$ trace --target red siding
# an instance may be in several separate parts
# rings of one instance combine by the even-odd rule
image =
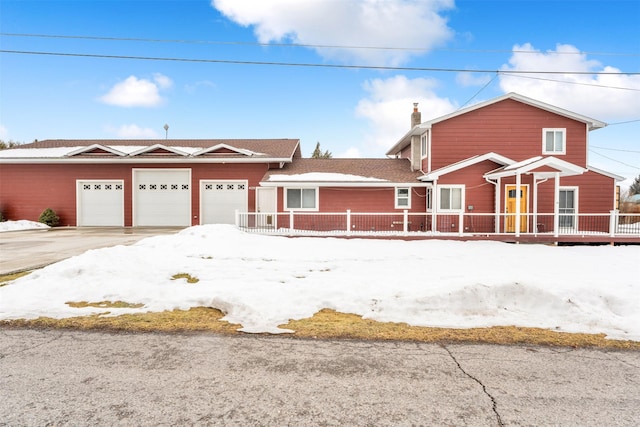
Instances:
[[[582,175],[560,178],[560,187],[578,187],[578,213],[583,214],[605,214],[614,209],[615,201],[615,179],[590,171]],[[545,213],[553,213],[554,187],[554,180],[550,179],[547,181],[538,185],[538,212]]]
[[[495,185],[488,182],[483,178],[484,174],[499,167],[496,163],[487,160],[471,166],[443,176],[438,181],[438,185],[465,185],[465,209],[470,205],[474,205],[473,213],[493,213],[495,210]]]
[[[566,128],[566,155],[556,155],[563,160],[585,167],[586,159],[587,126],[583,123],[531,106],[513,100],[507,99],[433,125],[432,130],[432,171],[470,157],[490,152],[495,152],[518,161],[537,156],[542,154],[542,128]]]
[[[357,188],[351,187],[347,188],[339,187],[321,187],[319,191],[319,211],[323,212],[342,213],[348,211],[366,213],[366,212],[379,213],[402,213],[404,209],[395,209],[395,192],[394,188],[366,188],[361,187]],[[407,211],[412,212],[422,213],[426,211],[426,188],[413,188],[411,191],[411,208]],[[285,212],[284,205],[284,188],[278,188],[278,212]]]
[[[125,226],[132,226],[132,169],[155,168],[165,169],[176,168],[188,168],[192,170],[192,225],[200,223],[197,217],[199,210],[199,181],[203,179],[215,179],[226,180],[239,179],[248,180],[249,185],[248,198],[249,211],[255,211],[255,188],[268,169],[266,164],[181,164],[161,165],[133,164],[124,165],[120,164],[35,165],[3,164],[0,168],[0,210],[5,218],[15,220],[24,219],[37,221],[42,211],[47,208],[53,209],[60,217],[60,225],[76,226],[76,179],[116,179],[124,181],[125,201]]]

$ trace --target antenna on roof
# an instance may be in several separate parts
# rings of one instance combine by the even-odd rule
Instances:
[[[170,125],[166,124],[162,127],[165,129],[165,139],[168,139],[168,132],[169,126]]]

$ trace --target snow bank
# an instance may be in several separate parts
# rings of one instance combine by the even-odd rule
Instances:
[[[0,288],[0,319],[31,318],[46,316],[59,318],[105,312],[98,308],[71,308],[64,302],[116,300],[145,304],[141,309],[108,309],[114,314],[183,309],[199,306],[220,308],[228,321],[241,324],[243,332],[288,332],[277,327],[289,320],[309,317],[324,307],[381,321],[405,322],[411,325],[465,328],[501,325],[530,326],[570,332],[605,333],[609,338],[640,340],[640,287],[632,270],[640,258],[640,246],[559,247],[540,245],[516,245],[496,242],[418,241],[321,238],[294,238],[245,234],[230,226],[209,225],[188,228],[178,234],[148,238],[133,245],[93,250],[42,269]],[[196,284],[170,279],[176,273],[187,273],[200,279]]]

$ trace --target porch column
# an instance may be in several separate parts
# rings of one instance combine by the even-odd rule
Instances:
[[[518,237],[520,236],[520,231],[521,217],[520,219],[521,211],[521,205],[520,207],[521,199],[521,177],[520,173],[516,173],[516,209],[515,216],[515,236]]]
[[[535,174],[534,173],[533,180],[533,218],[532,225],[534,228],[534,234],[537,235],[539,231],[538,229],[537,216],[538,195],[537,194],[538,185],[539,183]]]
[[[559,197],[560,177],[560,173],[555,171],[554,178],[554,221],[553,225],[554,231],[554,237],[558,237],[559,233]]]
[[[431,231],[436,233],[437,229],[437,217],[439,202],[439,197],[438,193],[439,193],[437,185],[437,180],[434,180],[432,188],[432,218]]]
[[[495,210],[494,208],[495,216],[495,232],[498,233],[500,232],[501,214],[501,178],[498,178],[495,188]]]

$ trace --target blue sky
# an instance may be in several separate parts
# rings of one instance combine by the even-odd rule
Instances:
[[[585,1],[321,0],[54,1],[2,0],[0,6],[0,50],[91,55],[74,57],[0,52],[0,139],[27,142],[44,139],[165,138],[164,123],[169,124],[168,138],[300,138],[304,156],[309,156],[317,141],[337,157],[381,157],[409,128],[412,102],[419,102],[423,120],[443,115],[465,106],[513,91],[612,124],[591,134],[590,165],[631,179],[640,173],[640,0]],[[241,62],[255,62],[417,68],[421,70],[312,67],[246,64]],[[588,73],[514,77],[494,71],[578,71]],[[172,58],[166,61],[138,59],[101,58],[92,56]],[[459,70],[490,70],[485,73],[464,73]],[[610,71],[622,75],[598,75]]]

